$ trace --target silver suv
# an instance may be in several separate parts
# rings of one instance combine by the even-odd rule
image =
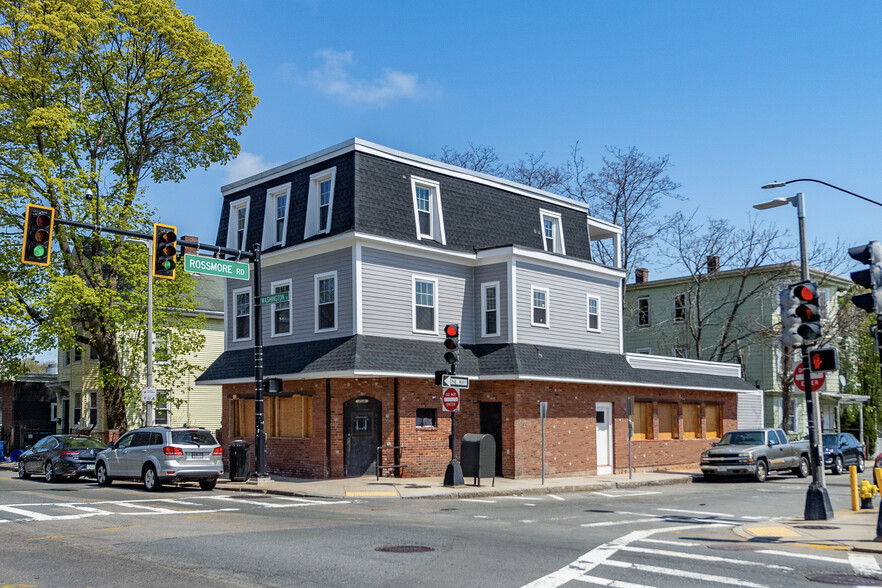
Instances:
[[[98,454],[95,469],[95,476],[99,486],[109,486],[113,480],[133,480],[142,481],[145,489],[149,491],[157,491],[166,483],[197,481],[203,490],[211,490],[215,488],[217,480],[223,473],[222,448],[210,432],[203,428],[146,427],[128,432],[117,441],[108,445],[108,449]]]

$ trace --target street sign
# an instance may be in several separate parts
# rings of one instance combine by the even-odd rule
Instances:
[[[442,394],[442,402],[443,410],[447,412],[458,412],[460,409],[460,390],[456,388],[446,388]]]
[[[446,374],[441,376],[441,386],[446,388],[451,387],[462,389],[469,389],[469,378],[466,376],[459,376],[448,374]]]
[[[810,379],[812,391],[817,391],[824,387],[826,380],[826,374],[823,372],[811,372]],[[799,363],[794,371],[794,383],[801,391],[805,392],[805,384],[803,364]]]
[[[289,292],[282,292],[275,294],[271,295],[263,296],[259,298],[259,304],[261,305],[276,304],[282,302],[287,302],[289,299]]]
[[[157,391],[155,387],[148,387],[146,386],[141,388],[141,396],[142,402],[156,402]]]
[[[824,348],[810,351],[809,354],[810,367],[812,372],[820,372],[835,371],[839,369],[838,352],[836,348]]]
[[[246,263],[195,255],[184,254],[184,270],[188,272],[212,275],[242,280],[250,280],[250,265]]]

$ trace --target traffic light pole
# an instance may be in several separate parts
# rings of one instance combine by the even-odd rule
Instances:
[[[808,422],[810,446],[810,454],[813,480],[807,491],[804,515],[804,520],[828,520],[833,518],[834,514],[825,482],[824,459],[823,461],[820,425],[820,411],[818,393],[811,385],[811,375],[810,364],[807,345],[801,345],[804,383]]]

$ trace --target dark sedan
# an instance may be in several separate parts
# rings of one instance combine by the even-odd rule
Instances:
[[[864,459],[864,447],[851,433],[837,433],[835,434],[823,434],[822,439],[825,468],[830,468],[832,474],[839,475],[845,472],[848,466],[855,465],[858,472],[863,472],[865,468]]]
[[[53,482],[65,477],[71,477],[75,479],[85,476],[94,477],[96,457],[99,452],[108,447],[102,442],[87,436],[67,435],[50,435],[40,440],[33,446],[27,447],[25,452],[20,456],[18,464],[18,474],[20,478],[27,478],[33,475],[41,475],[49,482]]]

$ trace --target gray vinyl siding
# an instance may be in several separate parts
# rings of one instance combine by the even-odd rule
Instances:
[[[364,247],[362,251],[361,264],[361,305],[363,334],[395,338],[424,339],[440,338],[444,324],[460,323],[461,343],[472,343],[475,339],[474,299],[471,293],[475,290],[472,267],[427,258]],[[413,279],[414,275],[437,280],[436,301],[436,322],[437,334],[415,333],[413,329]]]
[[[763,408],[764,399],[761,390],[754,392],[746,392],[738,393],[737,398],[737,428],[760,428],[764,427]]]
[[[474,271],[474,297],[475,315],[474,322],[476,343],[489,343],[506,342],[510,341],[508,320],[509,304],[508,264],[503,263],[476,267]],[[499,282],[498,297],[499,301],[498,312],[499,336],[482,337],[483,313],[482,285],[490,282]]]
[[[291,279],[291,335],[271,337],[271,307],[263,309],[262,322],[263,342],[265,346],[303,341],[343,337],[354,333],[352,314],[352,253],[350,247],[304,259],[262,267],[262,295],[269,295],[271,282]],[[319,333],[315,333],[315,275],[337,271],[336,290],[337,330]],[[227,310],[228,316],[226,337],[228,350],[254,347],[254,339],[233,343],[234,309],[233,290],[249,286],[250,282],[227,279]]]
[[[518,262],[515,267],[517,305],[517,342],[606,352],[619,350],[619,317],[621,310],[618,301],[619,282],[615,279],[547,267],[527,262]],[[532,308],[531,287],[548,289],[547,311],[549,328],[532,326],[531,319]],[[587,331],[587,298],[588,294],[600,298],[600,332]]]

